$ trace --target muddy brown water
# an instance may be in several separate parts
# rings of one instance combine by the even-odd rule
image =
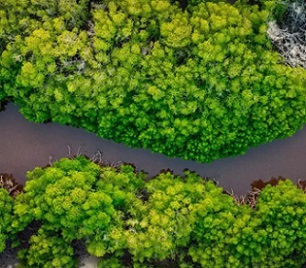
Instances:
[[[50,162],[68,156],[68,144],[73,154],[79,152],[91,156],[99,149],[103,154],[103,159],[112,162],[122,161],[135,164],[138,170],[144,170],[151,176],[158,174],[160,170],[169,168],[176,174],[182,174],[184,169],[190,169],[203,176],[216,179],[223,188],[229,191],[232,189],[237,195],[248,194],[251,182],[258,179],[268,180],[272,177],[282,176],[291,179],[296,182],[300,179],[306,179],[306,129],[299,131],[293,136],[283,140],[279,140],[250,149],[245,155],[218,160],[208,164],[202,164],[192,161],[188,161],[176,158],[169,158],[161,154],[153,153],[148,150],[131,148],[99,137],[94,134],[81,129],[60,125],[56,123],[40,124],[31,123],[22,116],[15,105],[9,103],[4,111],[0,112],[0,173],[12,173],[18,182],[24,183],[26,179],[26,171],[31,170],[37,166],[45,166]]]

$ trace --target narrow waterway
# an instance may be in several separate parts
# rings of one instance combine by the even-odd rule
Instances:
[[[72,154],[79,152],[91,156],[99,149],[103,154],[103,159],[112,162],[122,161],[135,164],[138,169],[148,172],[150,176],[156,175],[160,170],[169,168],[177,174],[182,174],[183,170],[187,168],[196,172],[201,175],[216,179],[223,188],[230,191],[231,189],[237,194],[247,194],[250,189],[250,183],[256,179],[268,180],[272,177],[284,176],[296,182],[299,179],[306,179],[306,132],[305,128],[289,138],[280,140],[251,149],[244,155],[215,161],[209,164],[202,164],[192,161],[171,158],[142,149],[135,149],[103,139],[81,129],[60,125],[55,123],[39,124],[28,122],[19,112],[17,107],[10,103],[6,106],[6,110],[0,113],[0,173],[12,173],[18,182],[24,183],[26,179],[26,171],[31,170],[37,166],[44,166],[53,161],[68,155],[68,145],[71,149]]]

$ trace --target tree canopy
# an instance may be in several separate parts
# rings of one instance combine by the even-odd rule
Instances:
[[[252,5],[240,0],[233,5],[223,1],[191,1],[185,10],[176,2],[165,0],[76,1],[72,0],[46,1],[25,0],[20,3],[6,0],[0,4],[0,54],[0,100],[13,100],[27,119],[37,122],[53,121],[80,127],[96,133],[100,136],[135,147],[143,147],[166,155],[206,162],[219,158],[244,153],[249,147],[292,135],[305,124],[305,71],[300,67],[292,68],[284,64],[284,59],[274,50],[266,32],[276,1],[265,1]]]

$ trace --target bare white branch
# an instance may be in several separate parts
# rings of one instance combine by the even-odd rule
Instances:
[[[292,3],[288,3],[286,6],[286,16],[284,19],[284,25],[279,25],[274,21],[270,21],[268,24],[267,34],[280,53],[284,58],[285,62],[289,65],[293,67],[302,66],[300,67],[306,68],[306,7],[304,1],[297,1]]]

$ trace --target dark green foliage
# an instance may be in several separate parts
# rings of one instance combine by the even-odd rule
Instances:
[[[47,268],[54,267],[60,268],[65,267],[76,267],[76,262],[73,249],[69,243],[59,235],[52,231],[41,228],[36,235],[31,236],[28,249],[20,250],[17,257],[23,261],[18,267],[22,268],[35,267]]]
[[[221,1],[216,2],[200,1],[182,10],[177,2],[142,0],[133,5],[127,0],[98,2],[70,1],[68,6],[61,1],[23,1],[21,5],[27,5],[26,12],[22,13],[20,6],[7,0],[0,6],[5,15],[0,25],[4,35],[0,64],[1,84],[0,99],[10,98],[20,106],[21,111],[27,118],[36,122],[52,121],[82,127],[99,135],[131,146],[149,148],[154,151],[168,155],[205,162],[222,157],[244,153],[249,147],[291,135],[305,124],[305,70],[298,68],[294,69],[284,65],[279,55],[272,51],[272,46],[266,35],[267,23],[276,2],[268,1],[260,5],[250,5],[240,0],[234,5]],[[8,23],[5,18],[19,22],[14,26],[6,27]]]
[[[8,232],[13,220],[13,198],[11,197],[6,189],[0,187],[0,254],[2,253],[6,246],[6,241],[8,238],[10,233]]]

